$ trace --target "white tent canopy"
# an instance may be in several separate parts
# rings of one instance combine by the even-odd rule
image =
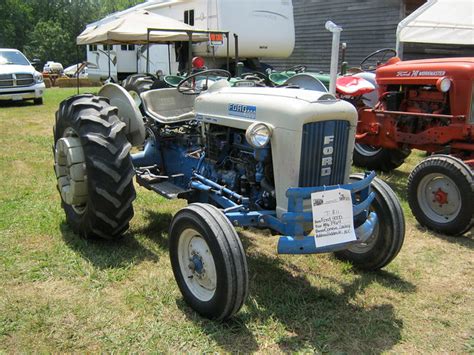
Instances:
[[[474,0],[429,0],[428,2],[415,11],[409,16],[399,23],[397,30],[397,49],[399,49],[402,42],[420,43],[427,43],[457,45],[474,45]]]
[[[127,13],[114,19],[109,20],[104,23],[98,22],[87,27],[77,38],[77,45],[94,44],[135,44],[158,43],[177,41],[187,41],[189,38],[187,32],[197,31],[197,29],[174,19],[170,18],[143,10],[138,10],[131,13]],[[193,42],[204,42],[208,40],[208,34],[204,33],[193,33],[192,38]],[[147,39],[148,29],[157,28],[164,31],[152,31]]]

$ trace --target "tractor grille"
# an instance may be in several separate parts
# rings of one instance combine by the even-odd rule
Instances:
[[[335,120],[333,121],[328,121],[308,123],[303,126],[302,148],[301,153],[299,183],[299,187],[307,187],[338,184],[343,183],[346,174],[347,152],[348,139],[350,126],[348,121],[343,121]]]
[[[29,86],[33,84],[34,84],[34,79],[32,74],[0,74],[0,87],[3,88],[19,87],[24,86]]]

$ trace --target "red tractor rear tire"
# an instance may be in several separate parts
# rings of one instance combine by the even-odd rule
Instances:
[[[397,168],[402,165],[411,152],[409,149],[390,149],[377,147],[358,143],[356,143],[354,148],[353,159],[354,165],[371,170],[376,170],[388,172]]]

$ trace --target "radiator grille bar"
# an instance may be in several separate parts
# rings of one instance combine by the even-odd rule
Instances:
[[[339,184],[344,182],[344,178],[346,174],[347,150],[350,126],[348,121],[333,120],[328,121],[308,123],[303,126],[303,131],[300,166],[299,183],[299,187],[307,187]]]

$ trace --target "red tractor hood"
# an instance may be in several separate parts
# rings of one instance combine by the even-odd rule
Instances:
[[[386,65],[379,67],[376,71],[376,78],[378,85],[403,84],[434,84],[441,77],[448,77],[454,81],[461,80],[474,80],[474,58],[440,58],[436,59],[417,60],[407,61],[400,61],[393,64]]]

